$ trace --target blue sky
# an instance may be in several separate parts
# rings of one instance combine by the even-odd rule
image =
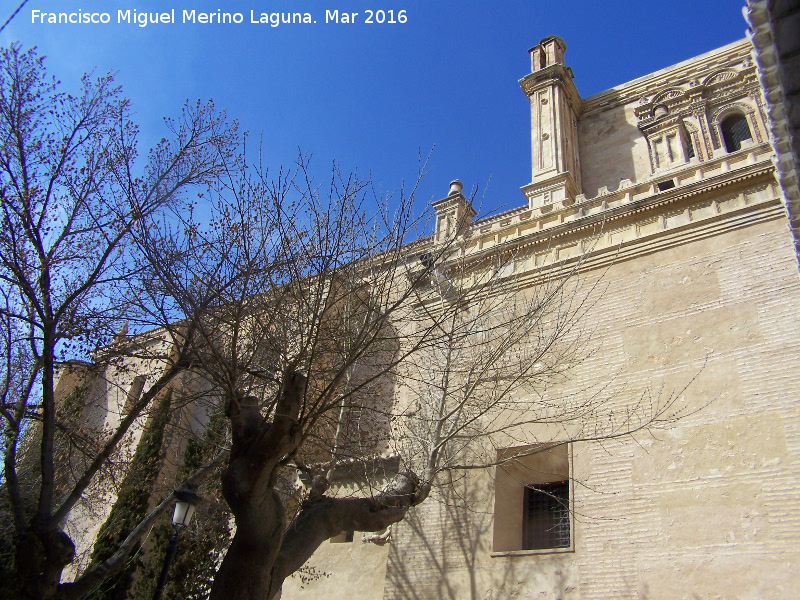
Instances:
[[[213,99],[255,137],[262,136],[265,162],[274,167],[294,161],[298,148],[313,153],[315,167],[324,173],[335,158],[345,169],[371,175],[386,190],[416,177],[418,149],[425,153],[436,146],[422,190],[423,200],[445,196],[450,179],[460,177],[467,189],[488,184],[480,216],[524,204],[519,188],[530,181],[529,107],[517,81],[531,70],[527,49],[547,35],[559,35],[567,44],[566,63],[573,68],[577,90],[585,97],[745,37],[746,25],[741,14],[742,0],[602,1],[511,0],[494,2],[385,0],[139,0],[29,0],[0,36],[2,45],[18,40],[48,56],[46,66],[68,87],[75,86],[81,74],[95,67],[98,72],[114,71],[137,114],[143,147],[163,136],[162,117],[176,114],[185,99]],[[71,12],[109,12],[110,24],[31,24],[32,11]],[[176,23],[141,26],[116,22],[118,9],[145,12],[175,11]],[[241,12],[242,24],[182,24],[182,10]],[[314,24],[257,25],[249,23],[250,13],[309,12]],[[364,23],[370,9],[376,21],[379,10],[394,11],[395,21],[404,9],[407,23]],[[355,23],[324,23],[327,10],[358,14]],[[0,0],[0,23],[4,22],[23,0]]]

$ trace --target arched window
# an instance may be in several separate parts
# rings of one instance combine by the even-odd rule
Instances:
[[[733,152],[742,148],[742,141],[751,140],[752,136],[745,116],[740,113],[735,113],[725,118],[721,123],[721,129],[725,145],[728,152]]]

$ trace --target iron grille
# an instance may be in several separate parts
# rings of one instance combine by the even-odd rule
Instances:
[[[560,548],[568,548],[570,544],[569,485],[568,481],[538,484],[526,488],[523,527],[523,549],[528,550]]]

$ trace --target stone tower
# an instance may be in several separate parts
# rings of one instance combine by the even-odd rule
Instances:
[[[552,36],[543,39],[529,51],[531,59],[531,73],[519,81],[529,100],[531,109],[531,134],[532,168],[531,183],[521,188],[531,208],[545,207],[559,203],[563,207],[573,203],[576,195],[582,193],[580,172],[577,121],[580,112],[581,100],[573,81],[573,74],[570,68],[564,65],[565,43],[560,37]]]

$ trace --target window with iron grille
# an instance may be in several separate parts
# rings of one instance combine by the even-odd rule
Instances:
[[[568,552],[574,549],[574,534],[571,528],[572,519],[570,482],[571,464],[570,444],[556,443],[551,445],[514,447],[498,449],[498,464],[495,475],[494,521],[493,525],[492,556],[502,556],[517,552],[534,553]]]
[[[523,550],[532,550],[570,547],[569,483],[568,481],[538,484],[526,487],[523,525]]]

